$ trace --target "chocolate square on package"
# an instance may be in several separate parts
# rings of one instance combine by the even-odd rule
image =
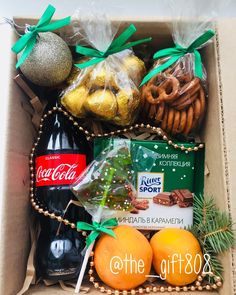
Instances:
[[[172,195],[172,193],[168,192],[163,192],[153,197],[153,201],[156,205],[157,204],[168,206],[172,206],[176,203]]]
[[[176,190],[172,191],[172,193],[173,197],[179,206],[179,207],[184,208],[188,207],[193,206],[193,194],[187,189],[178,189],[180,190]]]

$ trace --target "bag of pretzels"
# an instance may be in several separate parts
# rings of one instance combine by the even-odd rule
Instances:
[[[137,45],[151,40],[151,38],[141,39],[143,40],[130,41],[137,29],[133,24],[123,29],[117,34],[119,26],[112,23],[105,14],[101,14],[101,6],[98,11],[92,6],[88,13],[86,10],[77,11],[72,18],[72,26],[73,30],[72,39],[76,46],[76,52],[78,53],[73,70],[67,81],[67,85],[62,94],[61,102],[67,110],[75,116],[82,118],[87,117],[110,122],[114,124],[123,126],[131,124],[134,121],[140,106],[141,97],[139,85],[146,72],[145,66],[144,62],[135,55],[131,48]]]
[[[142,93],[143,119],[148,120],[151,124],[159,126],[166,132],[174,137],[181,138],[187,138],[196,134],[204,117],[207,99],[207,74],[202,62],[201,53],[201,48],[207,46],[214,36],[214,24],[211,19],[216,13],[216,1],[210,0],[206,2],[187,0],[171,1],[173,11],[177,17],[173,21],[173,36],[174,46],[170,48],[165,48],[156,52],[153,57],[154,63],[150,71],[144,78],[141,84],[142,88]]]

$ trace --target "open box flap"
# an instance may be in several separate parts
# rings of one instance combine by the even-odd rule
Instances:
[[[234,90],[236,80],[235,76],[236,58],[235,51],[236,53],[236,43],[235,38],[232,37],[232,33],[236,25],[236,19],[227,19],[219,23],[218,31],[219,33],[219,55],[221,79],[220,83],[222,94],[222,115],[224,119],[223,122],[223,134],[224,144],[225,168],[227,192],[228,207],[232,215],[232,217],[235,221],[236,215],[236,199],[235,195],[236,189],[236,133],[236,115],[235,88]],[[232,267],[233,271],[234,295],[236,292],[236,249],[233,252],[233,260]]]
[[[0,183],[1,181],[0,190],[1,199],[0,214],[1,219],[0,224],[1,237],[0,244],[0,294],[15,294],[21,287],[24,279],[29,248],[29,232],[28,225],[30,221],[29,216],[30,205],[29,202],[29,176],[28,159],[33,140],[33,135],[30,121],[31,121],[30,115],[23,110],[22,105],[27,99],[13,80],[16,73],[15,68],[15,56],[11,51],[11,47],[15,39],[11,28],[7,24],[0,27],[0,34],[1,52],[0,56],[1,66],[1,82],[0,93],[1,101],[0,116],[1,120],[0,139]]]

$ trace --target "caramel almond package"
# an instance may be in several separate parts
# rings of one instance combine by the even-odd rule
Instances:
[[[133,204],[135,208],[129,213],[122,213],[119,218],[119,223],[131,225],[139,229],[158,229],[168,227],[179,227],[183,228],[192,225],[193,219],[193,205],[194,197],[197,197],[203,193],[204,183],[204,149],[201,149],[196,152],[183,151],[179,149],[175,149],[166,142],[162,141],[148,140],[124,140],[130,142],[131,155],[133,162],[139,161],[135,167],[133,180],[133,184],[137,192]],[[96,138],[94,145],[94,151],[95,157],[109,144],[111,149],[125,139],[116,139],[110,140],[103,138]],[[134,151],[138,148],[146,147],[152,153],[142,155],[144,163],[147,158],[155,160],[150,171],[141,163],[142,159],[136,159]],[[187,143],[181,144],[185,147],[194,149],[197,144]]]

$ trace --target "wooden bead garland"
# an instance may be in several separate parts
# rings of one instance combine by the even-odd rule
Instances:
[[[98,281],[97,282],[94,273],[94,263],[93,259],[94,255],[94,252],[91,252],[91,255],[90,268],[88,272],[89,277],[89,281],[93,283],[94,288],[99,290],[100,292],[105,293],[109,295],[127,295],[131,294],[131,295],[147,293],[153,292],[154,293],[160,292],[163,293],[168,292],[172,292],[177,291],[175,292],[202,291],[206,290],[208,291],[213,289],[216,290],[222,286],[222,282],[221,278],[217,276],[212,273],[210,274],[214,281],[215,282],[211,284],[209,283],[204,283],[204,277],[207,275],[204,273],[198,276],[197,281],[191,285],[179,287],[180,286],[167,286],[169,285],[164,286],[159,284],[155,285],[153,283],[148,286],[144,287],[138,287],[137,289],[127,290],[119,291],[121,290],[108,289],[110,288],[104,285],[103,287]]]
[[[120,135],[129,131],[147,129],[161,137],[165,141],[171,146],[172,146],[176,149],[180,149],[186,153],[191,152],[196,152],[204,147],[202,143],[193,148],[186,148],[185,146],[176,144],[170,139],[168,137],[161,129],[154,126],[142,124],[136,124],[127,128],[121,129],[107,133],[102,134],[100,133],[96,135],[93,133],[91,133],[83,127],[78,124],[73,116],[72,116],[66,111],[61,107],[54,107],[42,116],[39,127],[38,136],[33,146],[31,151],[29,163],[30,167],[30,197],[31,203],[34,209],[39,213],[52,219],[56,219],[59,222],[61,222],[68,226],[69,226],[73,229],[75,229],[79,232],[82,230],[76,229],[76,223],[71,223],[69,220],[65,219],[61,216],[54,214],[56,213],[50,212],[44,208],[42,204],[36,199],[34,191],[35,178],[34,169],[33,162],[34,164],[35,150],[38,144],[40,139],[43,132],[42,130],[44,121],[46,118],[56,112],[62,113],[74,126],[84,133],[88,141],[93,139],[97,137],[109,137],[116,136]],[[82,236],[86,236],[86,232],[82,232]]]
[[[36,199],[34,189],[35,177],[33,164],[35,155],[35,150],[41,137],[44,120],[55,112],[59,112],[66,116],[72,124],[82,132],[84,133],[88,141],[98,137],[107,137],[118,136],[130,131],[139,130],[137,131],[147,130],[158,135],[171,146],[186,152],[196,152],[204,147],[202,143],[193,148],[187,148],[183,145],[179,145],[172,141],[161,128],[156,127],[149,124],[136,124],[132,126],[107,133],[101,134],[102,133],[95,134],[90,132],[78,124],[74,118],[66,111],[60,107],[54,107],[46,113],[41,119],[39,127],[38,136],[32,148],[29,161],[30,167],[30,198],[33,208],[39,213],[63,223],[68,226],[82,233],[82,235],[86,237],[87,233],[76,228],[76,224],[72,223],[68,220],[44,208],[42,204]],[[94,288],[99,290],[100,292],[112,295],[133,295],[154,292],[152,293],[162,292],[160,293],[177,291],[178,292],[185,291],[183,292],[191,291],[216,290],[222,286],[222,282],[221,278],[213,274],[211,275],[215,283],[204,283],[205,274],[199,275],[197,280],[193,285],[180,287],[157,285],[151,285],[144,287],[140,287],[135,290],[126,290],[122,291],[109,289],[105,286],[101,286],[94,276],[94,272],[93,251],[91,254],[92,259],[90,263],[90,268],[88,272],[89,276],[89,281],[93,284]]]

